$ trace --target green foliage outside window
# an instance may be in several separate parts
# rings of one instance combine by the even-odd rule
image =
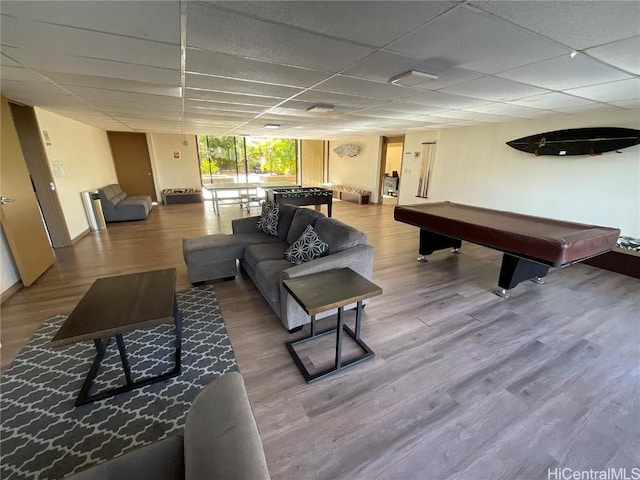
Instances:
[[[200,168],[202,176],[211,176],[218,173],[227,172],[244,172],[244,161],[245,157],[244,146],[246,142],[246,154],[248,173],[274,174],[281,175],[295,175],[297,170],[297,162],[296,139],[266,139],[250,137],[217,136],[205,135],[198,135],[198,142],[200,161]]]

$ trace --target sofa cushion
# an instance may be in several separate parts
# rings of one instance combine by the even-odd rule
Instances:
[[[339,221],[332,218],[321,218],[316,221],[314,228],[317,234],[322,240],[328,244],[328,255],[333,254],[366,242],[366,237],[363,233],[356,229]]]
[[[258,263],[255,270],[256,284],[272,303],[280,303],[280,283],[281,273],[285,270],[292,267],[292,263],[285,259],[279,260],[269,260]]]
[[[317,219],[324,218],[323,214],[314,210],[306,208],[298,208],[291,223],[287,236],[287,243],[292,244],[300,237],[308,225],[314,225]]]
[[[281,204],[280,207],[278,225],[278,236],[281,240],[286,241],[288,232],[290,228],[293,218],[295,214],[298,209],[296,206],[288,204]]]
[[[278,232],[278,228],[279,205],[275,203],[271,202],[263,203],[261,216],[257,223],[258,229],[268,234],[273,236],[277,236]]]
[[[298,265],[320,257],[328,249],[328,245],[319,238],[311,225],[308,225],[301,236],[285,251],[285,258],[294,264]]]
[[[283,258],[285,252],[289,246],[286,242],[282,241],[283,242],[250,245],[245,248],[244,255],[245,261],[250,265],[253,270],[255,270],[258,263],[269,260],[279,260]]]

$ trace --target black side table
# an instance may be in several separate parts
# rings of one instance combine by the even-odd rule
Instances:
[[[330,375],[376,355],[360,338],[361,318],[363,307],[363,300],[382,294],[381,288],[349,268],[341,268],[285,280],[283,282],[284,287],[310,316],[311,335],[285,343],[296,365],[307,382],[310,383]],[[295,346],[335,332],[336,334],[336,343],[335,362],[334,366],[314,374],[310,373],[295,350]],[[338,309],[336,327],[317,333],[315,329],[315,316],[320,313],[334,308]],[[362,355],[343,363],[341,353],[343,332],[347,333],[363,351]],[[357,302],[355,332],[343,323],[344,306],[354,303]]]

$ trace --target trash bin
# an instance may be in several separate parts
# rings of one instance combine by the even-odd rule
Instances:
[[[103,213],[100,200],[97,191],[85,191],[81,193],[82,202],[84,206],[91,231],[100,231],[106,229],[106,224]]]

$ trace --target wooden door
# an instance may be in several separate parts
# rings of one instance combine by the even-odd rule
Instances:
[[[123,191],[130,195],[149,195],[155,202],[157,199],[150,160],[146,134],[142,133],[114,132],[108,132],[108,137],[118,181]]]
[[[301,174],[300,176],[302,185],[309,186],[321,186],[324,181],[324,141],[320,140],[301,140]]]
[[[1,130],[2,138],[0,152],[0,192],[3,198],[13,200],[1,206],[1,214],[2,226],[24,286],[29,286],[54,263],[55,257],[51,248],[25,161],[11,115],[7,98],[1,97]]]

